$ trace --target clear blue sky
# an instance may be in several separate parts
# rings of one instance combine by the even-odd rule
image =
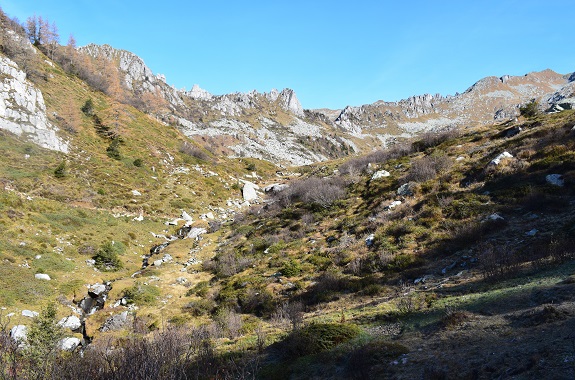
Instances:
[[[190,89],[195,83],[214,94],[256,90],[261,92],[288,87],[295,90],[304,108],[342,108],[348,105],[362,105],[380,100],[393,101],[419,94],[429,93],[446,95],[461,92],[484,76],[520,75],[549,68],[563,74],[575,71],[573,0],[538,1],[522,0],[409,0],[362,0],[348,1],[330,0],[203,1],[91,0],[62,1],[44,0],[2,0],[0,4],[5,13],[22,21],[35,13],[57,23],[63,45],[71,32],[80,46],[93,42],[131,51],[140,56],[154,73],[163,73],[170,85]]]

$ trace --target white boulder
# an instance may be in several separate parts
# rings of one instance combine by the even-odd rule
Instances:
[[[390,174],[388,171],[384,170],[381,170],[376,172],[372,175],[371,180],[375,180],[390,176]]]
[[[66,337],[60,341],[59,346],[61,350],[70,351],[72,351],[79,346],[81,342],[79,338],[73,337]]]
[[[34,275],[36,279],[50,281],[51,279],[49,275],[48,274],[38,273]]]
[[[22,310],[21,315],[25,317],[34,318],[38,316],[39,314],[39,313],[34,311],[28,310]]]
[[[72,330],[72,331],[77,330],[81,327],[81,323],[80,319],[76,316],[72,315],[64,318],[59,321],[58,324],[59,326]]]
[[[24,343],[27,339],[27,326],[23,325],[15,325],[10,331],[10,337],[15,341],[19,343]]]
[[[506,151],[504,151],[504,152],[500,154],[490,162],[490,165],[499,165],[501,162],[502,161],[507,158],[513,158],[513,155]]]
[[[256,200],[258,197],[258,193],[257,195],[256,189],[258,189],[258,186],[249,181],[245,181],[242,191],[243,199],[248,202]]]

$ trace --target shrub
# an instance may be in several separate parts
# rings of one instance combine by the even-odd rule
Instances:
[[[288,356],[295,357],[300,357],[314,354],[331,349],[340,344],[348,341],[359,335],[360,331],[358,326],[350,324],[322,323],[315,323],[293,332],[282,342],[284,346],[284,351]]]
[[[344,181],[340,178],[327,178],[312,177],[293,182],[290,187],[276,194],[276,199],[285,207],[296,202],[303,202],[319,206],[323,208],[328,208],[332,206],[334,202],[344,197],[346,193]]]
[[[120,140],[118,138],[114,138],[106,150],[108,157],[112,158],[116,160],[120,160],[122,158],[119,149],[120,144]]]
[[[422,134],[420,139],[414,142],[412,146],[414,151],[423,151],[428,148],[437,146],[441,144],[446,141],[457,138],[460,134],[458,130],[454,129],[448,129],[441,131],[429,131]]]
[[[521,115],[530,118],[536,116],[539,112],[538,108],[539,104],[536,100],[533,100],[523,106],[522,105],[519,109]]]
[[[282,267],[281,269],[281,273],[285,276],[287,277],[291,277],[296,276],[300,274],[302,270],[300,263],[299,263],[293,259],[290,260],[285,262]]]
[[[66,162],[64,161],[62,161],[55,170],[54,173],[55,177],[58,178],[64,178],[66,175]]]
[[[123,245],[118,243],[114,244],[109,242],[102,245],[95,255],[92,257],[95,261],[95,265],[99,270],[106,271],[116,271],[124,267],[121,261],[118,256],[122,251]]]
[[[209,156],[205,151],[198,147],[190,143],[186,142],[184,142],[180,147],[179,151],[182,153],[201,160],[206,161],[209,159]]]
[[[137,283],[136,284],[128,288],[123,291],[123,295],[128,303],[133,303],[139,305],[153,305],[156,301],[160,294],[160,290],[155,286]]]
[[[138,158],[133,161],[133,165],[137,167],[142,167],[143,165],[143,160],[140,158]]]
[[[439,174],[449,168],[451,161],[446,155],[437,155],[435,156],[427,156],[412,163],[412,164],[406,179],[408,181],[422,182],[430,180],[434,178]]]
[[[85,115],[90,117],[93,116],[94,112],[94,105],[92,99],[88,99],[82,107],[81,110]]]

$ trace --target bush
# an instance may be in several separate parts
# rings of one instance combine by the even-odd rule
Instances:
[[[128,288],[123,291],[123,295],[128,303],[133,303],[139,305],[153,305],[156,301],[160,294],[160,290],[155,286],[136,283],[136,284]]]
[[[291,277],[296,276],[300,274],[302,270],[300,263],[292,259],[290,260],[285,262],[283,265],[281,269],[281,273],[285,276],[287,277]]]
[[[319,206],[323,208],[328,208],[332,206],[334,202],[343,198],[346,193],[344,181],[340,178],[327,178],[311,177],[306,179],[301,180],[291,183],[289,188],[276,194],[276,199],[285,207],[296,202],[303,202]]]
[[[123,245],[118,243],[114,244],[109,242],[102,245],[96,254],[92,257],[95,261],[95,265],[99,270],[106,271],[116,271],[124,267],[121,261],[118,256],[122,251]]]
[[[54,173],[55,177],[58,178],[64,178],[66,175],[66,162],[64,161],[62,161],[55,170]]]
[[[120,160],[122,158],[119,149],[120,144],[120,140],[118,138],[114,138],[106,150],[107,152],[108,157],[112,158],[116,160]]]
[[[81,110],[85,115],[90,117],[94,115],[94,105],[92,99],[88,99],[82,107]]]
[[[360,331],[358,326],[350,324],[322,323],[315,323],[298,330],[294,331],[282,342],[284,346],[284,352],[291,357],[300,357],[319,353],[323,351],[331,349],[338,345],[348,341],[359,335]]]
[[[142,167],[143,165],[143,160],[140,158],[133,160],[133,165],[137,167]]]
[[[538,108],[539,104],[536,100],[532,100],[532,101],[523,106],[519,107],[520,113],[521,115],[526,117],[529,118],[536,116],[539,112]]]
[[[446,155],[438,155],[436,156],[427,156],[412,163],[410,170],[406,178],[407,181],[424,182],[435,178],[439,174],[449,168],[451,164],[451,160]]]
[[[187,142],[184,142],[180,147],[179,151],[185,154],[198,159],[205,161],[209,160],[209,156],[205,151],[198,147],[194,145]]]

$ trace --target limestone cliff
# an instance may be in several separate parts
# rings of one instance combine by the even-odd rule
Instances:
[[[25,137],[43,147],[67,153],[69,149],[69,144],[57,136],[58,128],[49,123],[46,113],[46,108],[42,92],[26,79],[26,75],[13,61],[0,55],[0,128],[11,132],[19,136]]]

